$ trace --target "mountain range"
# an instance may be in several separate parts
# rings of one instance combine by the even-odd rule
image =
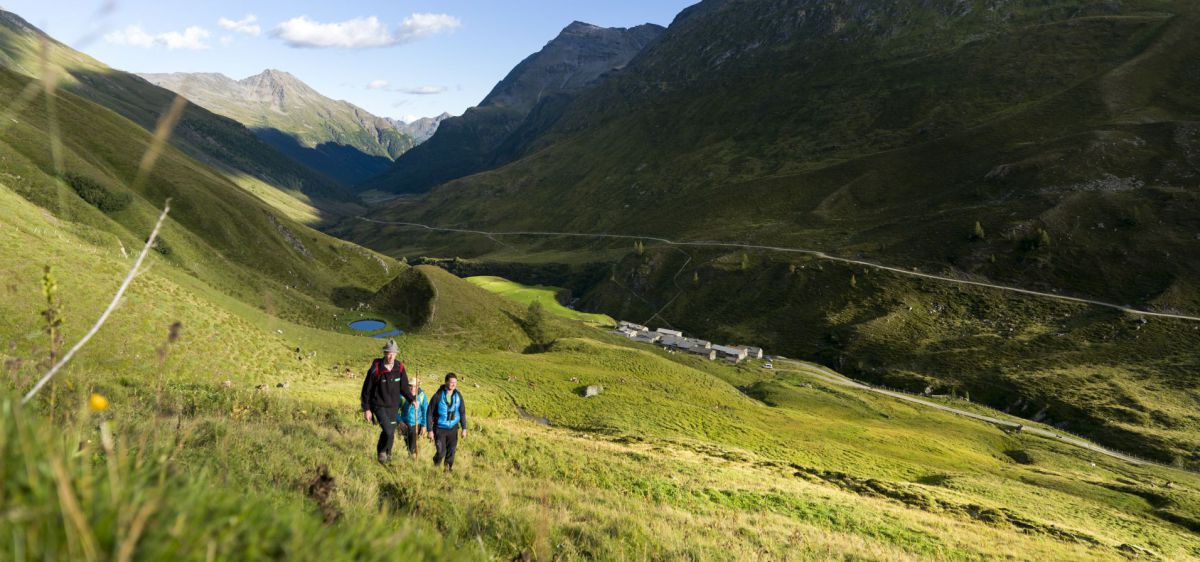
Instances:
[[[522,61],[475,107],[468,109],[461,117],[445,119],[429,140],[400,158],[384,173],[360,185],[360,189],[372,189],[394,193],[423,192],[436,185],[511,161],[531,136],[554,121],[570,99],[606,74],[622,67],[663,32],[663,27],[649,24],[628,28],[604,28],[576,21],[567,26],[541,50]]]
[[[378,117],[351,103],[327,98],[291,74],[280,70],[269,69],[238,81],[218,73],[192,73],[138,74],[152,83],[180,94],[204,108],[237,121],[250,128],[262,139],[293,159],[346,185],[356,184],[387,169],[394,159],[420,142],[391,120]],[[435,118],[414,125],[413,130],[428,137],[439,120]]]

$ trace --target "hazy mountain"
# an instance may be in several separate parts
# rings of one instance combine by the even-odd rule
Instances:
[[[1170,310],[1200,311],[1200,139],[1199,8],[1194,2],[1151,0],[1113,2],[920,0],[880,3],[857,0],[707,0],[682,12],[663,35],[625,66],[572,98],[548,127],[533,131],[514,163],[442,185],[420,199],[408,198],[374,214],[375,218],[489,230],[605,232],[810,248],[900,266]],[[946,384],[999,408],[1030,408],[1099,439],[1164,459],[1196,462],[1198,420],[1185,413],[1197,399],[1191,366],[1197,365],[1194,325],[1163,323],[1151,337],[1117,314],[1059,307],[1037,299],[1018,304],[825,263],[815,268],[784,254],[724,255],[714,250],[687,262],[677,251],[628,258],[597,286],[579,288],[587,303],[621,319],[659,316],[692,331],[733,339],[757,338],[784,353],[819,359],[870,379],[917,390]],[[405,251],[469,257],[498,249],[491,241],[402,231]],[[373,225],[348,227],[359,240],[394,248],[401,233]]]
[[[414,120],[410,123],[400,120],[388,118],[387,120],[398,130],[411,137],[416,144],[422,143],[429,139],[436,131],[441,122],[448,118],[453,117],[448,113],[443,113],[435,117],[426,117]]]
[[[385,170],[393,159],[416,144],[413,137],[399,130],[390,120],[376,116],[348,102],[328,98],[287,72],[270,69],[238,81],[218,73],[139,74],[152,83],[183,94],[197,104],[214,112],[236,120],[257,132],[259,136],[296,160],[345,184],[353,184]]]
[[[138,76],[111,68],[51,38],[15,14],[0,11],[0,64],[24,75],[40,77],[44,65],[59,76],[61,87],[114,111],[150,131],[175,97],[173,92],[149,83]],[[326,209],[355,199],[354,195],[330,179],[294,162],[258,138],[248,129],[235,121],[215,114],[195,104],[188,104],[171,139],[173,145],[215,168],[233,173],[232,177],[256,178],[278,189],[301,193]],[[43,62],[42,42],[49,46],[49,57]]]
[[[539,129],[554,121],[566,100],[608,72],[622,67],[663,32],[663,27],[650,24],[629,28],[604,28],[573,21],[541,50],[522,61],[498,84],[478,106],[468,109],[463,116],[442,121],[434,135],[419,147],[403,156],[384,174],[365,183],[362,188],[399,192],[421,192],[441,183],[499,165],[511,160],[530,135],[521,129],[535,126]]]

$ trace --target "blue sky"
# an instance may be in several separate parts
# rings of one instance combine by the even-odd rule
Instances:
[[[219,72],[238,79],[272,68],[288,71],[331,98],[348,100],[380,116],[407,118],[436,115],[444,111],[457,115],[480,100],[518,62],[541,47],[574,19],[606,27],[629,27],[649,22],[667,26],[678,12],[697,0],[440,0],[247,2],[226,0],[184,2],[157,0],[3,0],[3,8],[16,13],[56,38],[116,68],[136,72]]]

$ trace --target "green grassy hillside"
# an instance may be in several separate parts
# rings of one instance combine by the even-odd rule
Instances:
[[[135,184],[139,162],[151,143],[150,135],[123,117],[61,89],[55,95],[56,119],[47,118],[45,95],[39,94],[20,112],[9,115],[9,122],[0,133],[4,179],[12,190],[43,208],[58,220],[85,225],[93,242],[123,259],[139,250],[165,200],[171,198],[173,209],[157,249],[164,259],[197,279],[230,296],[294,320],[327,326],[337,311],[327,303],[337,295],[355,287],[373,291],[393,276],[398,264],[369,251],[315,231],[282,215],[214,170],[167,146],[150,174]],[[81,178],[111,197],[127,199],[123,207],[102,210],[95,201],[82,198],[69,178]],[[0,68],[0,89],[10,100],[18,97],[31,79]],[[54,149],[50,130],[57,130],[61,148]]]
[[[27,409],[8,400],[0,411],[0,452],[6,472],[0,509],[25,516],[0,520],[0,529],[25,556],[79,556],[130,549],[141,557],[333,560],[388,559],[400,553],[424,557],[505,560],[526,552],[534,559],[996,559],[1116,560],[1147,551],[1166,559],[1200,558],[1192,528],[1200,497],[1200,480],[1190,473],[1129,465],[1044,440],[826,385],[803,370],[770,372],[670,356],[582,326],[547,353],[531,354],[493,346],[473,344],[460,334],[422,331],[400,338],[403,360],[426,381],[427,392],[445,371],[459,372],[472,422],[453,481],[432,470],[425,443],[421,462],[382,468],[373,462],[374,431],[356,413],[359,378],[380,341],[291,323],[215,292],[160,256],[150,269],[135,282],[127,301],[71,367]],[[53,218],[5,187],[0,190],[0,250],[9,265],[0,272],[9,297],[0,302],[7,394],[24,389],[45,361],[40,266],[52,265],[67,343],[75,340],[99,311],[128,263],[85,237],[94,229]],[[503,300],[450,275],[423,268],[437,288],[446,326],[496,327],[503,317]],[[94,414],[78,407],[90,391],[108,397],[108,410]],[[584,399],[580,386],[602,384],[604,394]],[[166,334],[173,321],[182,325],[174,342]],[[313,487],[324,465],[331,480]]]
[[[371,218],[490,231],[553,231],[627,234],[798,247],[954,277],[979,279],[1166,311],[1200,312],[1200,241],[1197,237],[1197,78],[1188,62],[1200,55],[1200,43],[1190,31],[1200,23],[1195,3],[1155,0],[1111,4],[1083,2],[899,2],[880,7],[857,1],[772,3],[711,0],[684,11],[663,37],[618,73],[584,93],[511,165],[444,184],[426,196],[401,198],[373,212]],[[662,321],[712,339],[761,342],[774,350],[853,370],[859,376],[919,391],[930,385],[969,392],[995,406],[1044,415],[1119,447],[1196,467],[1196,333],[1189,324],[1152,323],[1153,337],[1135,329],[1132,320],[1023,300],[1017,312],[978,304],[976,294],[923,286],[920,307],[944,306],[949,312],[898,327],[894,313],[916,301],[911,283],[886,275],[866,282],[863,270],[793,262],[780,255],[752,256],[741,274],[742,254],[664,249],[642,260],[631,254],[614,260],[608,280],[568,287],[591,308],[621,319]],[[348,220],[337,233],[393,255],[459,256],[487,261],[525,261],[519,254],[572,253],[564,262],[604,261],[594,251],[617,247],[603,242],[447,234]],[[1065,325],[1047,320],[1062,313],[1077,319]]]
[[[261,190],[265,183],[272,192],[266,201],[283,195],[289,199],[280,208],[303,208],[295,217],[320,213],[350,213],[356,211],[355,196],[331,179],[296,163],[255,136],[253,132],[235,121],[215,114],[199,106],[188,105],[171,140],[174,147],[207,164],[250,191]],[[92,101],[119,114],[147,130],[153,130],[158,118],[175,98],[175,93],[154,85],[135,75],[114,69],[55,40],[11,12],[0,11],[0,65],[14,72],[41,79],[51,72],[59,87]]]

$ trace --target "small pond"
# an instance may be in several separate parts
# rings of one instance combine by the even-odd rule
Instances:
[[[374,331],[387,327],[387,323],[379,320],[359,320],[350,323],[349,326],[352,330],[361,331]]]
[[[387,338],[402,335],[404,332],[398,329],[394,329],[388,331],[377,334],[372,335],[369,337],[376,338]]]

